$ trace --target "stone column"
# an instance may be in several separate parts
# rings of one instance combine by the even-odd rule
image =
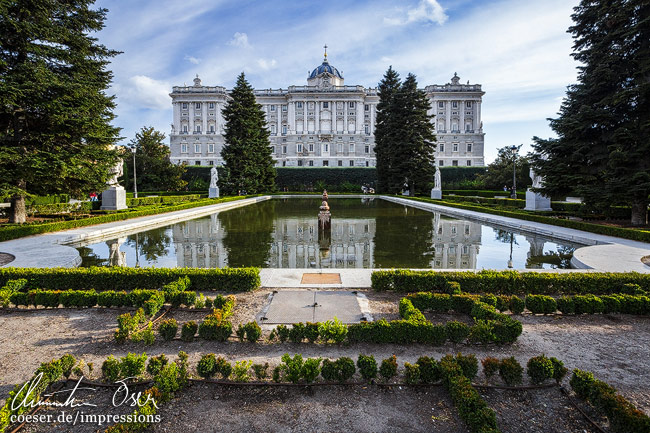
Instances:
[[[344,112],[343,110],[344,115],[343,126],[343,133],[346,134],[348,133],[348,105],[347,107],[348,101],[343,100],[343,106]]]
[[[476,115],[475,113],[476,121],[476,126],[475,131],[480,132],[482,132],[481,123],[481,101],[477,101],[476,104]]]
[[[208,102],[203,100],[202,105],[202,134],[206,134],[207,132],[207,118]]]
[[[320,101],[316,100],[318,101],[315,101],[315,112],[314,130],[315,134],[318,134],[320,129]]]
[[[195,129],[194,121],[195,117],[195,102],[189,102],[189,129],[188,133],[189,135],[193,134],[193,133]]]
[[[308,103],[305,99],[303,102],[303,134],[307,134],[308,132],[307,111],[308,113]]]
[[[291,101],[289,104],[288,109],[288,123],[287,121],[288,129],[288,134],[294,133],[296,128],[295,127],[295,102]]]
[[[448,258],[449,248],[449,244],[445,243],[444,242],[443,247],[442,256],[441,269],[446,269],[448,266]]]
[[[174,130],[176,134],[179,134],[181,130],[180,117],[180,103],[174,101],[173,106],[173,122]]]
[[[450,133],[451,129],[451,101],[447,99],[446,104],[446,128],[445,128],[447,133]]]
[[[355,113],[356,117],[356,132],[361,134],[365,133],[365,130],[363,126],[364,118],[364,112],[363,101],[359,102],[358,100],[356,103]]]
[[[466,101],[463,100],[459,101],[460,109],[459,114],[460,112],[460,119],[459,124],[460,122],[459,128],[461,133],[464,133],[465,129],[465,102]]]

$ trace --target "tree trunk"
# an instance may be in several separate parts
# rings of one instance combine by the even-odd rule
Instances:
[[[631,224],[635,226],[643,226],[648,224],[648,204],[647,200],[640,200],[632,203],[631,210]]]
[[[12,196],[10,202],[11,206],[9,212],[9,223],[17,223],[22,224],[26,222],[26,215],[25,196],[22,194]],[[20,189],[24,190],[26,186],[26,182],[23,180],[19,180],[16,185]]]
[[[25,196],[13,196],[10,201],[11,205],[9,215],[9,223],[17,223],[22,224],[26,222],[26,217]]]

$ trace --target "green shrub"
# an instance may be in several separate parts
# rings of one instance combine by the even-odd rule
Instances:
[[[564,296],[557,300],[557,307],[559,311],[566,315],[575,314],[575,305],[573,297]]]
[[[544,295],[527,295],[525,300],[526,308],[534,314],[551,314],[555,313],[557,309],[557,305],[556,301],[552,297]]]
[[[599,380],[595,379],[592,373],[575,369],[570,380],[570,385],[577,395],[594,405],[598,411],[607,416],[612,431],[618,433],[644,433],[650,431],[650,418],[619,394],[618,394],[614,388]]]
[[[321,358],[307,358],[304,362],[301,371],[301,376],[306,383],[310,383],[314,381],[318,376],[320,374],[320,370]]]
[[[509,310],[509,305],[511,300],[511,296],[509,295],[498,295],[497,298],[496,296],[497,300],[495,307],[501,312],[503,312]]]
[[[216,360],[215,365],[215,372],[221,375],[222,379],[228,379],[232,372],[232,367],[230,363],[223,357],[219,356]]]
[[[267,361],[265,364],[253,364],[252,367],[255,375],[258,380],[262,380],[266,379],[267,375],[267,372],[269,365]]]
[[[159,390],[162,396],[162,402],[170,401],[173,398],[176,391],[180,390],[184,383],[181,371],[177,363],[173,362],[174,363],[169,363],[163,366],[158,374],[154,378],[155,387]]]
[[[484,303],[496,308],[498,302],[497,297],[493,294],[485,294],[481,296],[480,300]]]
[[[251,379],[248,373],[253,364],[253,360],[242,360],[240,361],[236,361],[234,366],[232,370],[233,380],[236,382],[247,382]]]
[[[600,297],[603,302],[603,312],[607,314],[621,312],[621,302],[618,295],[604,295]]]
[[[307,322],[305,325],[304,333],[305,337],[310,343],[314,343],[318,339],[320,334],[319,329],[322,325],[318,323]],[[346,329],[346,334],[347,332],[347,327]]]
[[[474,354],[467,355],[463,355],[460,353],[458,353],[455,359],[459,366],[460,366],[464,376],[468,378],[469,380],[473,380],[477,375],[478,371],[478,360]]]
[[[419,292],[414,294],[410,294],[405,298],[409,299],[414,307],[420,310],[425,310],[441,312],[446,312],[450,310],[452,306],[451,301],[451,296],[447,294],[424,292]]]
[[[289,340],[293,343],[301,343],[304,338],[305,334],[305,325],[302,323],[294,323],[290,329],[288,335]]]
[[[326,342],[342,343],[345,339],[348,333],[348,329],[338,318],[334,317],[333,320],[328,320],[319,324],[318,331],[322,340]]]
[[[193,291],[184,291],[169,295],[165,293],[165,299],[171,303],[172,307],[176,308],[182,305],[189,307],[195,306],[197,299],[197,293]],[[205,302],[204,298],[203,300],[204,304]]]
[[[132,353],[128,353],[126,356],[121,358],[120,367],[120,373],[122,377],[127,378],[140,378],[144,374],[145,370],[146,363],[147,357],[146,353],[139,355]]]
[[[509,309],[512,313],[517,315],[522,313],[524,311],[525,307],[525,301],[520,298],[517,296],[512,296],[510,299],[509,305]]]
[[[575,313],[578,314],[593,314],[600,313],[604,312],[605,307],[603,301],[599,298],[593,295],[574,295]]]
[[[301,354],[295,354],[293,358],[286,352],[282,357],[282,363],[280,367],[284,374],[285,378],[289,381],[293,383],[298,383],[302,377],[302,373],[304,361]]]
[[[63,377],[69,378],[72,372],[72,370],[76,363],[76,360],[73,355],[69,354],[64,354],[59,360],[60,365]]]
[[[550,360],[552,362],[553,366],[553,377],[556,381],[559,384],[566,375],[568,371],[568,369],[564,366],[563,362],[554,357],[551,357]]]
[[[402,318],[406,320],[417,322],[419,321],[422,322],[427,321],[421,311],[415,308],[410,300],[406,298],[402,298],[399,302],[399,313]]]
[[[161,355],[149,358],[149,361],[146,370],[152,377],[157,376],[164,366],[168,364],[168,360],[165,354],[161,354]]]
[[[158,330],[163,339],[167,341],[173,340],[175,337],[178,329],[178,325],[175,319],[171,318],[161,322]]]
[[[120,361],[111,355],[109,355],[107,359],[103,362],[102,367],[102,374],[107,380],[111,382],[115,382],[120,379],[121,375]]]
[[[479,320],[475,320],[475,325],[470,328],[470,332],[468,338],[470,342],[484,344],[491,343],[495,341],[494,330],[494,321],[486,320]]]
[[[249,342],[257,342],[261,336],[262,332],[261,327],[254,321],[252,321],[247,323],[244,327],[246,340]]]
[[[194,337],[196,334],[198,327],[198,326],[195,321],[191,321],[184,323],[181,330],[181,339],[184,341],[189,342],[193,341]]]
[[[213,340],[223,342],[227,340],[232,335],[232,326],[231,322],[224,320],[220,320],[209,314],[204,321],[202,321],[198,328],[198,333],[200,337],[206,340]]]
[[[411,364],[406,361],[404,365],[405,369],[404,373],[405,379],[406,384],[416,384],[420,382],[421,375],[419,365],[417,364]]]
[[[489,380],[493,376],[499,372],[500,364],[499,359],[492,357],[487,357],[483,359],[482,358],[481,362],[485,376]]]
[[[382,361],[379,369],[379,373],[385,380],[389,380],[397,375],[397,371],[398,367],[396,356],[392,354],[392,356],[383,360]]]
[[[452,306],[453,310],[459,313],[470,314],[475,303],[478,299],[478,296],[469,294],[456,294],[451,296],[452,300]]]
[[[554,377],[554,373],[553,362],[544,355],[539,355],[541,356],[534,357],[529,360],[527,364],[527,373],[531,380],[532,384],[541,384],[546,380]]]
[[[323,360],[321,370],[321,374],[324,379],[328,381],[339,382],[344,382],[352,378],[356,370],[355,365],[353,360],[347,357],[342,357],[334,361],[327,359]]]
[[[290,332],[290,328],[284,325],[279,325],[274,329],[277,333],[278,339],[283,343],[287,341],[289,337]]]
[[[358,368],[361,375],[364,380],[371,380],[376,378],[378,369],[376,361],[372,355],[366,355],[360,354],[356,363]]]
[[[433,383],[438,382],[441,378],[441,373],[439,363],[434,359],[426,356],[422,356],[417,359],[416,365],[419,366],[419,380],[423,383]]]
[[[522,383],[523,379],[523,367],[519,363],[514,357],[510,357],[502,360],[499,366],[499,373],[502,379],[506,385],[511,386],[517,385]]]

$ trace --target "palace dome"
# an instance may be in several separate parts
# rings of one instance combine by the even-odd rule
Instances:
[[[329,63],[326,57],[322,64],[315,68],[310,74],[309,79],[312,79],[324,73],[328,73],[343,80],[342,74],[338,70],[338,69],[329,64]]]

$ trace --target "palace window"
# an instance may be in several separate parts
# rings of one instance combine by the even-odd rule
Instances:
[[[365,153],[368,154],[369,152],[369,145],[366,145],[365,148]]]
[[[472,151],[472,143],[467,143],[467,152],[471,153]]]
[[[301,102],[296,102],[296,107],[302,109],[303,107],[303,103]]]
[[[452,166],[458,166],[458,160],[452,160]]]
[[[215,132],[215,127],[214,125],[210,125],[210,132],[213,133]]]
[[[471,166],[471,160],[467,160],[466,163],[466,164],[468,167]]]
[[[365,125],[365,134],[369,135],[370,133],[370,129],[369,125]]]
[[[444,108],[444,103],[443,101],[439,101],[438,103],[438,107],[440,108]]]
[[[208,106],[209,109],[214,109],[215,107],[215,103],[211,102],[210,102]]]
[[[214,145],[213,143],[209,143],[208,146],[208,153],[214,153]]]
[[[182,143],[181,146],[181,153],[186,153],[188,152],[188,148],[187,143]]]
[[[201,165],[201,161],[197,160],[196,160],[194,165],[196,166],[200,166]]]
[[[329,107],[329,103],[327,102],[323,102],[323,107],[324,109],[328,109]]]
[[[324,160],[323,162],[323,166],[325,167],[329,166],[329,162],[328,160]]]
[[[441,167],[445,166],[444,165],[444,161],[443,160],[439,160],[438,162],[438,166]]]
[[[350,101],[348,106],[350,107],[348,108],[355,108],[355,102],[351,101]]]
[[[308,108],[310,109],[314,109],[314,102],[309,102],[308,104]]]
[[[199,143],[195,143],[195,153],[201,153],[201,144]]]
[[[349,166],[352,167],[354,166],[354,161],[352,160],[349,161]]]
[[[195,128],[195,132],[196,134],[200,134],[201,132],[201,127],[200,125],[196,125]]]
[[[458,143],[453,143],[453,152],[458,152]]]
[[[195,109],[201,109],[201,103],[195,103]]]
[[[275,112],[276,110],[276,106],[274,105],[270,105],[270,110],[271,112]]]
[[[355,145],[354,143],[350,143],[350,150],[348,150],[352,153],[354,153],[355,149],[354,147]]]
[[[452,101],[452,108],[458,108],[458,102],[456,101]]]
[[[214,162],[215,161],[212,160],[208,161],[208,165],[211,166],[215,165],[214,164]]]
[[[313,143],[309,143],[309,152],[313,152],[314,151],[314,147]]]
[[[276,134],[276,125],[271,125],[271,134],[274,135]]]
[[[298,160],[298,166],[303,166],[303,161],[302,160]]]
[[[308,163],[310,167],[313,167],[314,165],[314,161],[312,160],[311,159]]]
[[[328,143],[324,143],[323,146],[323,151],[325,152],[329,152],[329,145]]]
[[[287,112],[287,105],[282,105],[282,110],[283,112]]]
[[[465,130],[466,132],[471,130],[471,126],[470,124],[466,124],[465,126]]]
[[[365,104],[364,106],[364,110],[367,111],[369,111],[370,107],[369,109],[369,104]]]
[[[444,152],[444,147],[445,143],[444,142],[440,142],[442,143],[439,143],[439,150],[440,152]]]
[[[343,165],[343,161],[342,160],[338,160],[338,164],[336,164],[340,167],[344,166]]]
[[[466,107],[469,108],[473,107],[472,106],[472,102],[471,101],[467,101],[466,103]]]
[[[297,151],[298,153],[302,153],[303,149],[303,147],[302,143],[298,143],[297,146]]]
[[[288,146],[284,145],[282,147],[282,153],[285,154],[287,153],[287,147]]]
[[[282,135],[286,135],[287,133],[287,127],[288,126],[284,125],[282,127]]]
[[[365,163],[366,167],[369,167],[369,161],[366,161]]]
[[[183,132],[186,133],[188,132],[188,125],[183,125],[182,128],[183,128]]]
[[[338,153],[342,153],[343,151],[343,145],[342,143],[338,143]]]

